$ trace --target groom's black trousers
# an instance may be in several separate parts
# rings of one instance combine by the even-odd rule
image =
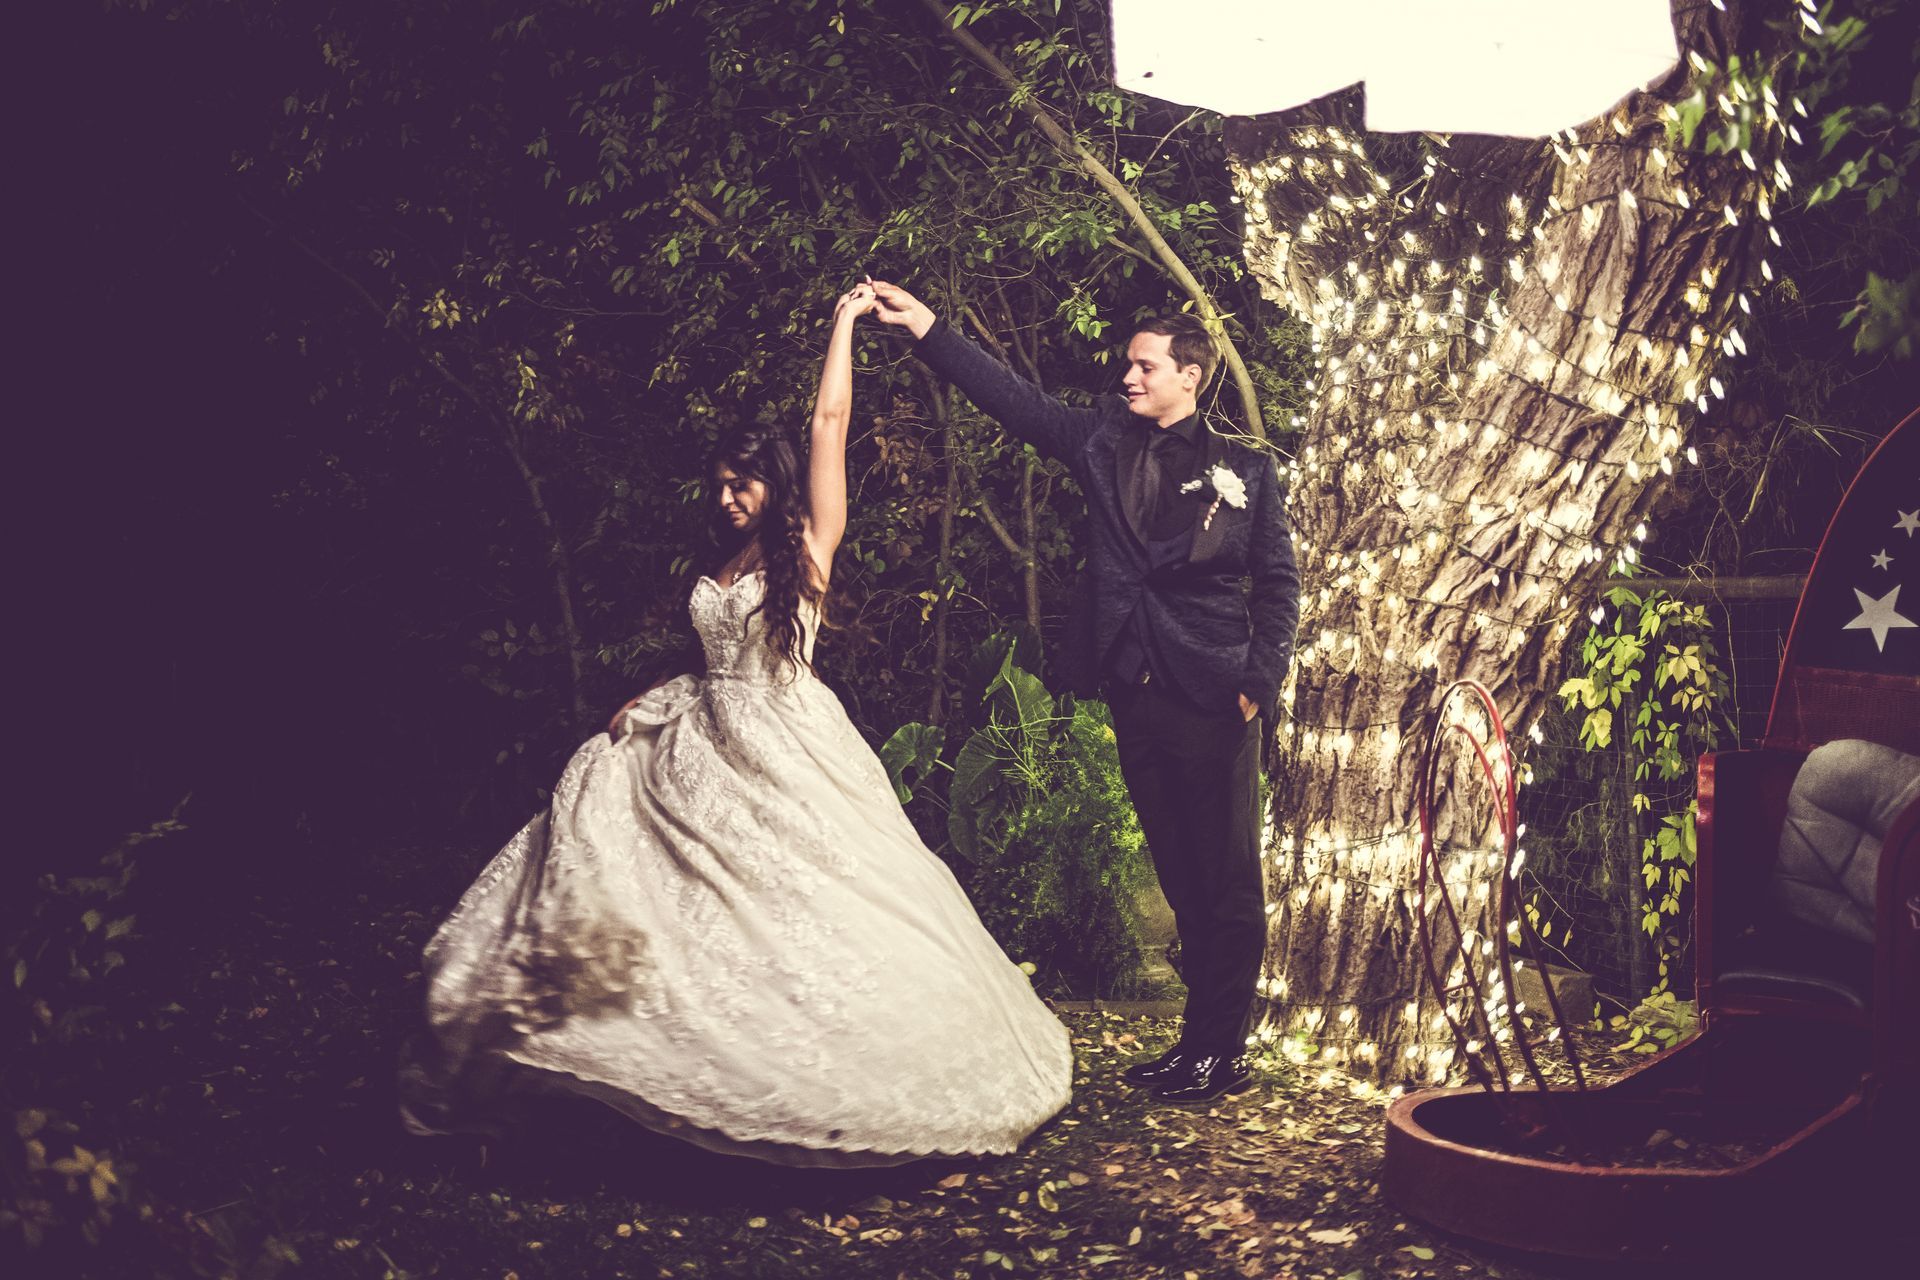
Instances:
[[[1238,711],[1204,713],[1161,682],[1116,687],[1108,692],[1121,767],[1155,865],[1161,887],[1175,915],[1188,994],[1180,1043],[1194,1052],[1238,1054],[1242,1049],[1265,946],[1266,920],[1261,866],[1258,779],[1262,717],[1247,722]]]

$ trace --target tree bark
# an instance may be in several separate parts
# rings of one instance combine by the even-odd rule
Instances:
[[[1017,539],[985,495],[978,496],[977,508],[996,538],[1018,563],[1022,572],[1023,598],[1026,624],[1036,641],[1041,634],[1037,517],[1033,495],[1034,472],[1038,463],[1034,454],[1028,452],[1023,456],[1019,492],[1022,536]],[[1020,339],[1021,335],[1008,313],[1007,343],[1002,343],[971,304],[962,304],[961,313],[974,327],[977,334],[1004,360],[1018,359],[1035,386],[1044,388],[1045,381],[1034,355]]]
[[[1038,636],[1041,619],[1038,589],[1038,570],[1037,561],[1030,544],[1023,545],[999,515],[989,498],[981,494],[976,500],[976,508],[991,531],[1020,567],[1023,575],[1025,623]],[[1030,500],[1025,506],[1025,514],[1031,515]]]
[[[1020,483],[1021,520],[1024,549],[1022,575],[1027,624],[1037,644],[1041,633],[1041,607],[1038,547],[1038,523],[1034,497],[1034,479],[1037,461],[1031,452],[1024,459]]]
[[[1689,92],[1683,65],[1650,93],[1637,93],[1568,140],[1436,139],[1425,172],[1396,193],[1339,99],[1314,111],[1236,123],[1227,135],[1246,221],[1246,258],[1269,296],[1311,324],[1319,364],[1297,457],[1286,467],[1302,582],[1299,644],[1286,698],[1272,811],[1267,1034],[1389,1079],[1437,1077],[1452,1057],[1416,975],[1414,781],[1417,740],[1441,687],[1467,676],[1491,689],[1524,761],[1525,733],[1549,706],[1563,653],[1612,562],[1634,555],[1635,532],[1684,453],[1684,432],[1719,385],[1711,379],[1723,348],[1738,349],[1744,283],[1760,268],[1779,132],[1755,139],[1754,163],[1681,151],[1667,137],[1661,109]],[[1497,886],[1487,806],[1461,802],[1443,816],[1455,896],[1480,912]],[[1702,4],[1677,14],[1682,46],[1716,57],[1728,46],[1732,18]],[[1456,770],[1457,799],[1484,784]]]
[[[928,375],[926,392],[934,422],[934,435],[944,452],[944,491],[938,521],[938,552],[936,562],[932,624],[934,655],[929,680],[928,724],[943,725],[948,705],[947,674],[951,654],[950,623],[952,596],[949,586],[956,511],[960,498],[960,450],[952,435],[953,428],[949,408],[949,390]]]

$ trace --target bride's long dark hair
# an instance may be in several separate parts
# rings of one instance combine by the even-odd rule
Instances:
[[[766,612],[768,646],[797,666],[806,666],[799,613],[802,600],[820,602],[825,593],[816,582],[804,538],[807,509],[797,449],[790,432],[776,424],[758,423],[732,429],[720,442],[710,459],[709,476],[724,466],[743,478],[763,482],[767,493],[754,531],[744,536],[759,540],[765,578],[765,596],[753,612]],[[716,568],[740,549],[744,537],[722,526]]]

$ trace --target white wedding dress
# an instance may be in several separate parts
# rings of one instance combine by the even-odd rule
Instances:
[[[951,872],[921,841],[896,800],[883,766],[812,671],[791,669],[765,643],[764,578],[755,572],[725,588],[701,578],[689,606],[707,654],[707,677],[682,676],[649,693],[627,712],[619,740],[596,734],[569,761],[547,812],[532,820],[491,862],[426,948],[430,1041],[403,1069],[403,1117],[420,1134],[473,1128],[504,1092],[557,1090],[596,1098],[644,1125],[711,1149],[797,1165],[893,1164],[931,1154],[1006,1153],[1068,1102],[1072,1063],[1067,1033],[983,927]],[[810,658],[818,611],[803,604],[804,647]]]

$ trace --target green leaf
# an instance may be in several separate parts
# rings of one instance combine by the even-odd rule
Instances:
[[[1582,732],[1583,741],[1589,743],[1589,749],[1605,749],[1612,743],[1613,713],[1606,709],[1597,709],[1590,712],[1583,725]]]
[[[881,747],[878,753],[900,802],[904,804],[911,800],[914,790],[939,763],[945,740],[945,731],[943,727],[922,723],[908,723],[896,730]]]
[[[1037,733],[1054,718],[1056,709],[1053,697],[1039,678],[1013,664],[1013,653],[1009,651],[997,676],[986,692],[995,703],[995,710],[1009,717],[1010,725],[1024,734]]]
[[[1038,647],[1033,637],[1024,629],[1002,630],[989,635],[973,648],[966,665],[965,686],[972,700],[977,701],[987,697],[991,684],[995,683],[1009,656],[1015,665],[1031,672],[1039,666]]]
[[[1003,762],[991,735],[983,730],[972,735],[963,746],[954,764],[954,777],[950,785],[949,838],[962,857],[977,861],[981,853],[979,834],[979,794],[990,780],[996,776]]]
[[[1678,118],[1670,124],[1670,132],[1677,132],[1682,147],[1691,148],[1696,132],[1706,113],[1707,101],[1703,93],[1696,93],[1676,106]]]
[[[1821,144],[1820,156],[1824,159],[1853,131],[1850,119],[1852,107],[1842,107],[1822,118],[1819,129]]]

